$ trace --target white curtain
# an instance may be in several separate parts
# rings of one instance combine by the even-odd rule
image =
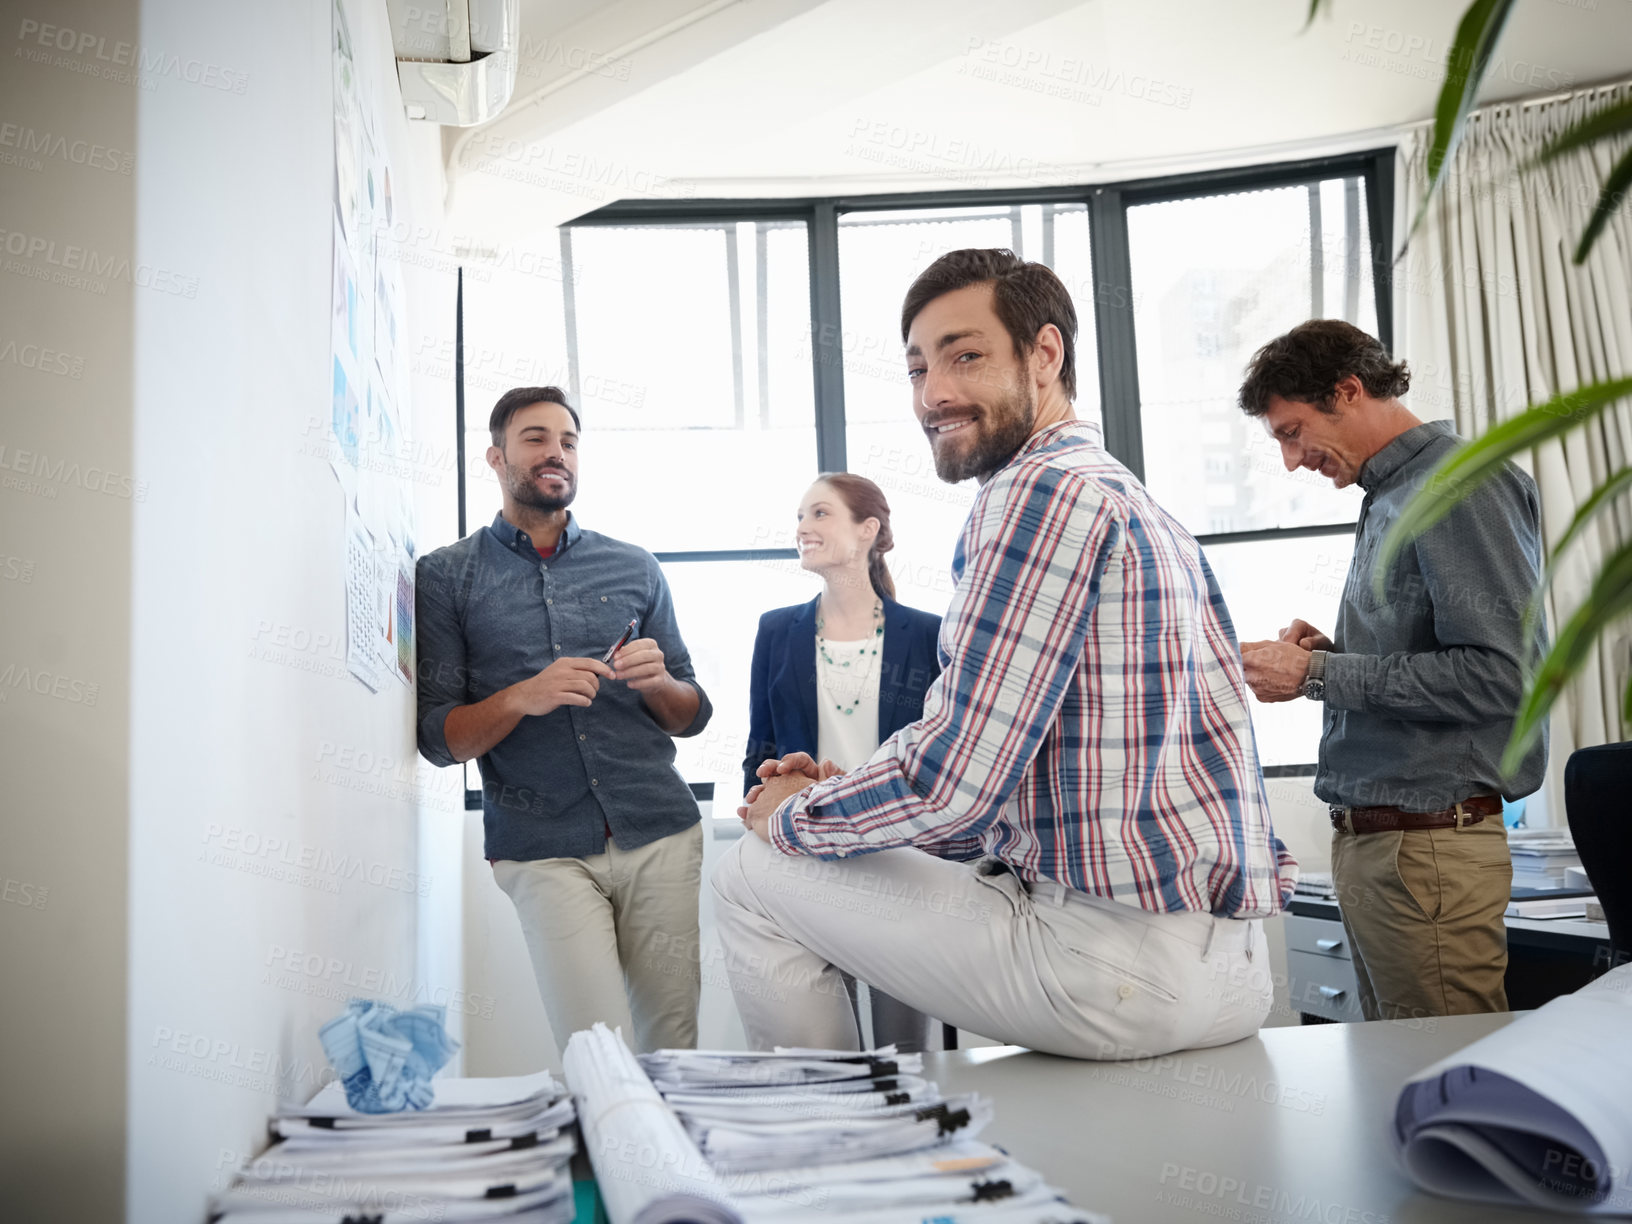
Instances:
[[[1527,406],[1589,383],[1632,374],[1632,210],[1623,200],[1583,265],[1575,266],[1572,255],[1623,141],[1570,154],[1544,166],[1519,172],[1550,140],[1585,115],[1632,94],[1632,82],[1533,105],[1509,104],[1476,111],[1440,190],[1394,274],[1395,348],[1411,365],[1414,380],[1407,402],[1420,416],[1452,419],[1460,434],[1472,438]],[[1632,738],[1620,712],[1632,653],[1632,631],[1625,623],[1612,627],[1555,709],[1544,807],[1546,823],[1563,824],[1562,779],[1565,760],[1574,749]],[[1632,406],[1622,402],[1588,425],[1533,450],[1522,462],[1536,479],[1542,503],[1544,541],[1551,550],[1582,503],[1607,476],[1632,462]],[[1602,561],[1632,537],[1632,516],[1624,500],[1576,545],[1552,587],[1548,624],[1555,628],[1578,607]],[[1397,162],[1396,235],[1404,236],[1424,196],[1430,129],[1421,126],[1404,137]]]

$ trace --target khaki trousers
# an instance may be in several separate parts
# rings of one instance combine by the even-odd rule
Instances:
[[[1357,834],[1334,832],[1332,847],[1334,885],[1352,950],[1363,1014],[1369,1020],[1504,1011],[1507,950],[1503,913],[1509,900],[1512,871],[1505,830],[1499,816],[1466,827]]]
[[[667,953],[673,939],[694,948],[698,941],[698,905],[703,847],[702,827],[698,825],[632,850],[620,850],[610,838],[602,855],[493,863],[494,878],[514,903],[532,960],[537,983],[558,1048],[564,1049],[569,1036],[600,1021],[621,1030],[638,1053],[663,1048],[695,1048],[701,971],[696,959]]]
[[[728,850],[712,873],[718,927],[730,983],[752,1049],[778,1045],[856,1050],[860,1038],[842,975],[846,971],[904,1004],[970,1032],[1044,1052],[1085,1059],[1126,1059],[1237,1041],[1258,1030],[1272,1002],[1272,979],[1262,921],[1220,919],[1200,912],[1155,913],[1047,884],[1029,887],[1011,873],[988,874],[994,861],[952,862],[906,847],[834,861],[782,855],[751,833]]]

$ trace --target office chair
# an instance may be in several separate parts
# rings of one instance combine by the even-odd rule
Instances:
[[[1567,760],[1564,782],[1567,821],[1582,865],[1604,911],[1616,965],[1632,958],[1632,741],[1577,750]]]

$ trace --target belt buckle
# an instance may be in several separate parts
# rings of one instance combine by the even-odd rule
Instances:
[[[1481,814],[1464,811],[1465,803],[1459,802],[1453,806],[1454,817],[1453,826],[1455,830],[1460,831],[1484,819]]]
[[[1353,835],[1355,832],[1352,820],[1352,808],[1346,807],[1330,806],[1329,811],[1329,817],[1335,829]]]

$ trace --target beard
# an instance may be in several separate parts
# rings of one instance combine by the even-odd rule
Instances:
[[[546,465],[528,472],[507,463],[505,471],[505,485],[509,494],[517,503],[549,513],[557,512],[570,506],[576,496],[576,485],[572,475],[563,468]],[[542,492],[535,483],[536,477],[544,471],[559,472],[565,483],[565,489],[561,494],[553,496]]]
[[[1028,383],[986,408],[967,430],[975,436],[965,449],[942,448],[931,438],[932,455],[938,477],[945,482],[954,484],[973,477],[983,481],[1009,461],[1032,434],[1036,417],[1036,390]]]

